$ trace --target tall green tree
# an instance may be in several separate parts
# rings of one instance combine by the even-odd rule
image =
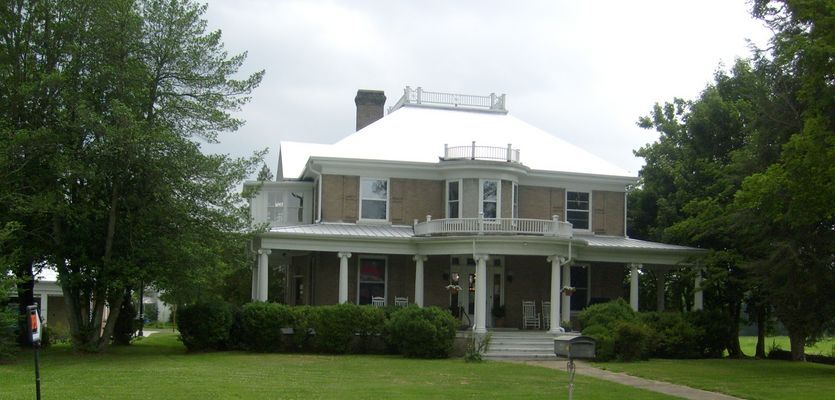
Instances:
[[[800,127],[794,132],[777,160],[764,171],[753,174],[745,179],[733,203],[739,221],[746,222],[738,227],[752,253],[751,262],[752,268],[770,293],[777,317],[789,331],[792,359],[803,360],[805,343],[818,339],[835,320],[835,203],[835,93],[835,29],[835,4],[829,1],[773,1],[757,0],[752,14],[766,22],[776,33],[771,43],[771,53],[775,66],[798,79],[799,87],[797,94]]]
[[[743,302],[748,288],[745,283],[745,273],[741,266],[742,256],[734,244],[734,235],[725,228],[729,221],[723,207],[730,202],[741,181],[736,171],[736,153],[741,150],[753,130],[757,104],[768,98],[768,80],[762,65],[753,65],[740,59],[730,71],[717,71],[713,82],[693,101],[676,100],[663,106],[656,105],[651,116],[642,118],[638,125],[659,132],[660,140],[637,151],[636,155],[644,157],[647,163],[641,172],[642,186],[633,194],[634,226],[642,231],[631,233],[656,240],[687,244],[713,250],[704,261],[707,278],[704,282],[707,308],[717,310],[728,319],[727,326],[738,327]],[[731,357],[741,356],[737,328],[731,330],[726,345]],[[693,277],[683,274],[690,282]]]
[[[720,72],[699,98],[691,102],[680,100],[656,108],[651,118],[643,118],[640,125],[657,129],[661,135],[659,141],[636,152],[648,161],[641,174],[643,185],[633,197],[634,221],[638,233],[662,240],[671,240],[714,249],[708,263],[707,298],[726,307],[730,316],[739,316],[741,301],[746,300],[759,318],[760,339],[758,355],[762,355],[765,319],[770,308],[791,333],[793,358],[802,359],[804,341],[817,339],[832,322],[835,314],[835,270],[835,222],[833,216],[835,170],[833,163],[835,93],[833,87],[835,48],[833,29],[835,9],[831,2],[812,0],[786,1],[755,1],[753,15],[766,21],[776,33],[768,51],[756,50],[751,60],[737,62],[729,73]],[[735,335],[730,336],[729,353],[738,354]]]
[[[188,0],[35,1],[20,1],[9,4],[4,14],[11,21],[37,17],[28,25],[5,33],[6,43],[17,41],[22,31],[21,46],[10,46],[16,56],[2,58],[3,80],[11,83],[27,124],[16,124],[14,115],[4,115],[4,149],[11,159],[26,159],[36,152],[44,167],[14,171],[10,162],[2,166],[18,182],[27,182],[30,177],[42,177],[33,184],[11,187],[19,204],[38,204],[9,214],[29,218],[44,238],[33,243],[33,259],[43,260],[56,267],[64,294],[74,343],[80,349],[101,350],[108,345],[125,293],[147,283],[182,299],[209,279],[183,282],[196,277],[215,276],[231,270],[239,258],[226,258],[230,246],[244,247],[238,240],[247,227],[246,209],[234,190],[254,169],[263,154],[236,160],[220,155],[203,155],[199,140],[215,141],[219,132],[235,130],[243,123],[232,114],[248,101],[248,95],[259,83],[263,72],[234,80],[246,54],[230,56],[224,51],[219,32],[206,32],[205,7]],[[44,86],[51,92],[46,98],[55,104],[50,119],[38,119],[40,94],[30,88]],[[36,46],[40,36],[49,36],[49,48]],[[111,312],[104,324],[106,306]],[[46,66],[40,60],[55,60]]]

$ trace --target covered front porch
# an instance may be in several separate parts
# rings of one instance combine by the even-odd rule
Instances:
[[[662,272],[670,268],[699,268],[695,261],[702,252],[698,249],[642,241],[622,237],[578,235],[572,237],[511,235],[416,237],[411,226],[375,226],[351,224],[318,224],[305,226],[276,228],[260,236],[260,243],[255,243],[258,263],[253,270],[252,286],[253,300],[315,305],[345,303],[395,305],[395,299],[418,305],[448,308],[460,318],[462,324],[481,334],[498,325],[511,328],[542,329],[555,333],[562,331],[561,324],[571,326],[575,314],[587,305],[620,297],[628,298],[634,310],[639,308],[639,281],[646,271]],[[702,304],[699,274],[696,274],[693,308],[700,309]],[[268,288],[283,280],[281,298],[270,296]],[[657,296],[659,309],[663,309],[664,283],[660,282]],[[570,296],[562,291],[566,285],[576,290]],[[527,319],[523,309],[523,302],[529,302]]]

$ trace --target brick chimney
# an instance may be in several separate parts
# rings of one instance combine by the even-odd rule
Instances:
[[[384,116],[384,106],[386,98],[383,91],[375,90],[371,90],[359,89],[355,98],[356,110],[356,130],[358,131],[376,121]]]

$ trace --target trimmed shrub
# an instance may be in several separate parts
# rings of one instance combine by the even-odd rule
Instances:
[[[458,322],[449,311],[434,307],[421,308],[414,306],[410,306],[394,311],[385,326],[388,342],[406,357],[427,358],[447,358],[452,349]]]
[[[590,327],[594,325],[601,325],[612,330],[618,322],[625,321],[638,322],[638,314],[632,310],[629,304],[625,302],[622,298],[618,299],[604,303],[595,304],[588,307],[578,314],[578,318],[585,333],[585,327]]]
[[[233,313],[231,304],[219,301],[191,304],[179,309],[177,325],[180,333],[180,339],[189,351],[219,350],[224,349],[229,340],[230,331],[233,324]]]
[[[615,349],[615,329],[617,325],[622,322],[637,322],[637,315],[623,299],[617,299],[604,303],[600,303],[592,305],[579,313],[578,318],[582,327],[582,333],[593,338],[596,343],[596,359],[602,361],[614,360],[617,356]]]
[[[595,340],[595,360],[602,361],[608,361],[615,358],[615,343],[613,330],[608,329],[602,325],[593,325],[586,328],[582,331],[582,334],[591,337]]]
[[[314,346],[317,351],[325,353],[340,354],[348,353],[355,335],[355,328],[360,317],[361,313],[361,307],[353,304],[338,304],[340,305],[322,306],[316,308],[315,317],[313,325],[315,331]]]
[[[357,351],[361,353],[365,353],[369,351],[370,345],[372,339],[381,335],[384,330],[386,319],[385,311],[381,308],[369,306],[361,306],[355,324],[356,332],[358,336]]]
[[[675,312],[648,312],[640,314],[640,320],[654,330],[652,341],[655,347],[652,356],[662,358],[698,358],[702,356],[701,338],[704,336],[704,332],[691,324],[683,314]]]
[[[651,341],[654,335],[652,329],[638,322],[634,322],[622,321],[617,324],[614,331],[614,353],[619,360],[624,361],[631,361],[647,359],[651,353],[650,346]]]
[[[275,303],[253,302],[243,306],[241,312],[241,324],[243,336],[240,341],[245,349],[260,352],[279,352],[284,350],[286,346],[281,328],[293,327],[294,319],[289,307],[285,305]]]
[[[316,307],[306,306],[295,306],[289,308],[293,319],[293,334],[288,337],[285,335],[285,348],[289,351],[312,351],[312,333],[315,319],[317,314]]]

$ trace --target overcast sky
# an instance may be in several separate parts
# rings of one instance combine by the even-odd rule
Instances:
[[[722,63],[727,66],[750,54],[746,38],[764,46],[770,34],[760,22],[750,18],[747,0],[557,1],[527,2],[505,1],[325,1],[210,0],[207,18],[211,29],[220,29],[229,53],[249,52],[243,73],[266,69],[264,80],[240,115],[248,122],[240,131],[220,136],[221,143],[203,146],[208,151],[244,156],[268,147],[267,163],[275,173],[279,140],[332,143],[354,132],[355,121],[354,97],[358,88],[385,90],[388,107],[397,101],[406,85],[432,91],[485,95],[506,93],[509,113],[596,154],[637,175],[643,162],[631,152],[658,137],[654,132],[639,129],[634,123],[657,102],[669,101],[674,97],[695,98]]]

